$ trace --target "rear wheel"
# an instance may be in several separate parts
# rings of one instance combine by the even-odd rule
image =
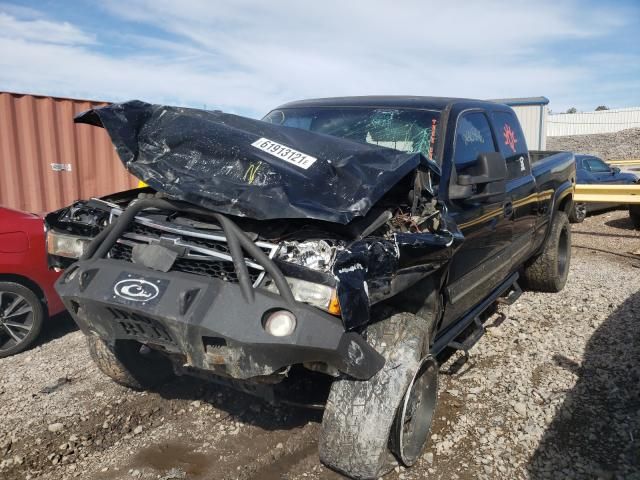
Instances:
[[[113,347],[97,336],[91,335],[87,337],[90,355],[100,370],[116,382],[122,385],[133,389],[140,390],[154,387],[167,380],[173,375],[171,362],[159,353],[152,350],[146,353],[141,353],[141,349],[146,348],[137,342],[128,340],[117,341]]]
[[[529,290],[544,292],[560,292],[566,284],[569,269],[571,254],[571,230],[567,216],[563,211],[557,211],[553,218],[550,231],[543,250],[541,254],[525,267],[522,277],[524,287]]]
[[[428,338],[434,322],[425,320],[408,313],[395,313],[380,321],[369,326],[366,331],[367,340],[387,359],[384,367],[368,381],[341,379],[333,383],[324,413],[319,444],[320,459],[324,464],[351,477],[361,479],[377,478],[392,469],[396,463],[394,454],[408,466],[414,463],[421,454],[427,442],[437,394],[437,363],[429,356],[427,361],[422,359],[423,354],[428,348]]]
[[[44,305],[35,293],[30,289],[20,284],[12,282],[0,282],[0,358],[5,357],[21,352],[30,346],[39,335],[45,314]]]
[[[570,223],[581,223],[585,220],[587,213],[587,205],[584,203],[574,203],[570,211],[568,216]]]

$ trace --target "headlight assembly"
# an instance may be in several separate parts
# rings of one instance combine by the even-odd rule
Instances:
[[[281,243],[281,248],[278,254],[278,258],[282,260],[309,268],[313,270],[326,272],[328,271],[336,253],[336,247],[323,240],[312,240],[308,241],[300,242],[295,241],[285,242]]]
[[[306,303],[326,311],[334,315],[340,315],[340,308],[335,288],[320,284],[296,278],[286,277],[285,278],[290,287],[295,300],[301,302]],[[277,294],[277,289],[274,282],[270,282],[264,288]]]
[[[77,259],[83,255],[92,239],[91,238],[62,233],[51,230],[47,230],[47,253],[51,255]]]
[[[329,274],[337,252],[340,247],[334,242],[330,240],[308,240],[306,241],[286,241],[281,243],[279,251],[276,255],[279,260],[304,267],[308,269]],[[319,283],[312,282],[298,278],[285,277],[296,301],[306,303],[326,311],[334,315],[340,315],[341,311],[335,288]],[[273,292],[277,292],[277,288],[272,281],[262,287]]]

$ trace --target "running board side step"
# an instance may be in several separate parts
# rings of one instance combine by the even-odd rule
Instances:
[[[476,316],[472,325],[473,330],[460,341],[456,340],[450,342],[447,346],[455,350],[463,351],[466,362],[470,357],[469,350],[476,344],[485,333],[485,329],[478,315]]]
[[[459,337],[448,343],[447,347],[464,352],[465,362],[470,358],[469,350],[479,341],[486,331],[486,329],[481,320],[480,316],[484,311],[474,317],[473,322],[461,333]],[[516,279],[507,290],[502,293],[499,297],[495,299],[495,304],[510,306],[516,302],[523,292]],[[474,328],[470,333],[466,333],[469,328]],[[503,318],[501,322],[507,318],[503,313]]]
[[[469,359],[469,350],[478,342],[485,332],[485,328],[481,319],[481,315],[494,304],[503,305],[511,305],[516,302],[522,293],[522,289],[518,284],[518,273],[513,273],[480,304],[461,319],[436,338],[432,348],[432,353],[435,357],[448,348],[464,352],[464,363]]]
[[[509,306],[514,304],[519,298],[523,292],[517,281],[515,281],[512,285],[510,289],[506,292],[505,291],[506,295],[498,297],[496,300],[496,303]]]

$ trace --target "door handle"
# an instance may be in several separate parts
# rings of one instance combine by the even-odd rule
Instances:
[[[505,202],[503,206],[504,213],[504,217],[507,218],[511,217],[512,216],[514,211],[512,202]]]

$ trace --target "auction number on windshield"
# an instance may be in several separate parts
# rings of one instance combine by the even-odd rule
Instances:
[[[309,168],[317,159],[313,157],[286,146],[265,138],[261,138],[251,144],[253,146],[275,157],[297,166],[305,170]]]

